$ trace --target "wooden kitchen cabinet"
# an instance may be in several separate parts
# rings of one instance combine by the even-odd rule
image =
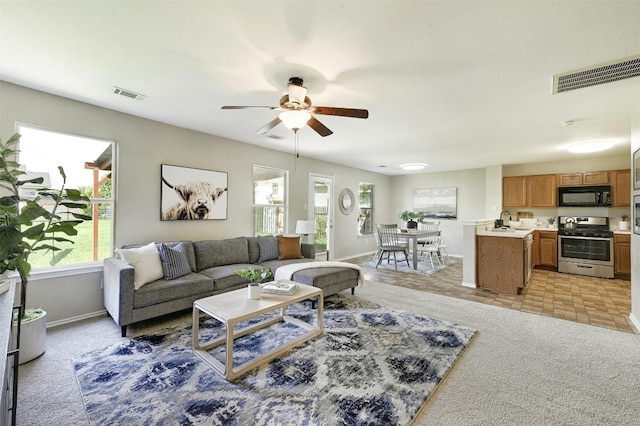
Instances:
[[[614,234],[614,274],[618,277],[628,279],[630,278],[631,270],[631,238],[630,234]]]
[[[503,207],[527,207],[527,198],[528,176],[514,176],[512,177],[503,177]]]
[[[526,239],[519,238],[484,236],[477,236],[477,284],[481,288],[518,294],[527,282],[527,252]]]
[[[630,168],[625,170],[613,170],[610,172],[611,176],[612,191],[612,207],[631,207],[631,172]]]
[[[558,244],[557,231],[535,231],[539,233],[539,265],[552,268],[557,270]]]
[[[533,175],[528,177],[528,207],[557,207],[556,197],[557,199],[557,178],[555,174],[549,174],[545,175]]]
[[[606,171],[598,171],[596,172],[572,173],[566,173],[558,174],[558,186],[569,186],[592,185],[604,185],[609,184],[609,173]]]

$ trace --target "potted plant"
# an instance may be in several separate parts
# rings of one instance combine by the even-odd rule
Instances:
[[[92,217],[81,213],[88,205],[89,199],[77,190],[66,188],[66,176],[62,167],[58,167],[63,182],[60,189],[38,188],[34,199],[24,199],[20,189],[25,185],[39,185],[43,183],[43,178],[24,179],[27,174],[16,160],[17,148],[21,135],[16,132],[5,144],[0,138],[0,275],[7,275],[9,270],[17,272],[20,279],[20,303],[22,307],[22,315],[17,319],[21,324],[20,351],[20,362],[23,363],[39,356],[44,352],[46,331],[46,312],[41,309],[27,309],[27,291],[31,267],[29,259],[33,253],[52,252],[52,264],[56,264],[71,252],[72,248],[61,248],[60,244],[75,243],[66,237],[77,235],[76,226]],[[61,207],[68,209],[65,213],[70,213],[73,219],[63,219],[58,212]]]
[[[623,215],[618,223],[618,226],[619,230],[630,230],[630,216],[628,215]]]
[[[265,279],[271,276],[271,272],[269,268],[254,269],[252,266],[248,268],[240,269],[234,271],[235,274],[249,280],[248,293],[248,297],[251,299],[260,299],[260,289],[259,284]]]
[[[417,222],[421,222],[424,218],[424,212],[417,212],[406,210],[398,213],[400,219],[406,222],[407,229],[417,229]]]
[[[555,217],[550,217],[547,219],[549,226],[549,228],[553,228],[554,226],[555,221]]]

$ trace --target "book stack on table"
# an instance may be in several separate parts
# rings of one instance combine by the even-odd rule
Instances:
[[[262,286],[261,293],[267,294],[286,295],[292,295],[298,289],[297,283],[287,280],[279,280],[266,283]]]

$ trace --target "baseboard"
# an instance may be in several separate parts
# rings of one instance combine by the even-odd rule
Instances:
[[[108,315],[106,310],[103,310],[95,312],[86,314],[74,317],[67,318],[60,320],[47,323],[47,328],[52,328],[58,326],[76,322],[96,317]]]
[[[640,320],[632,313],[630,313],[629,318],[637,330],[640,331]]]
[[[465,287],[472,288],[477,288],[477,284],[476,283],[472,283],[462,282],[461,285]]]

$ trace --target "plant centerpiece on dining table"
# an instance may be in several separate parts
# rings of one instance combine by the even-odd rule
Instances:
[[[406,222],[407,229],[417,229],[417,223],[422,221],[424,218],[424,212],[417,212],[405,210],[397,213],[400,219]]]

